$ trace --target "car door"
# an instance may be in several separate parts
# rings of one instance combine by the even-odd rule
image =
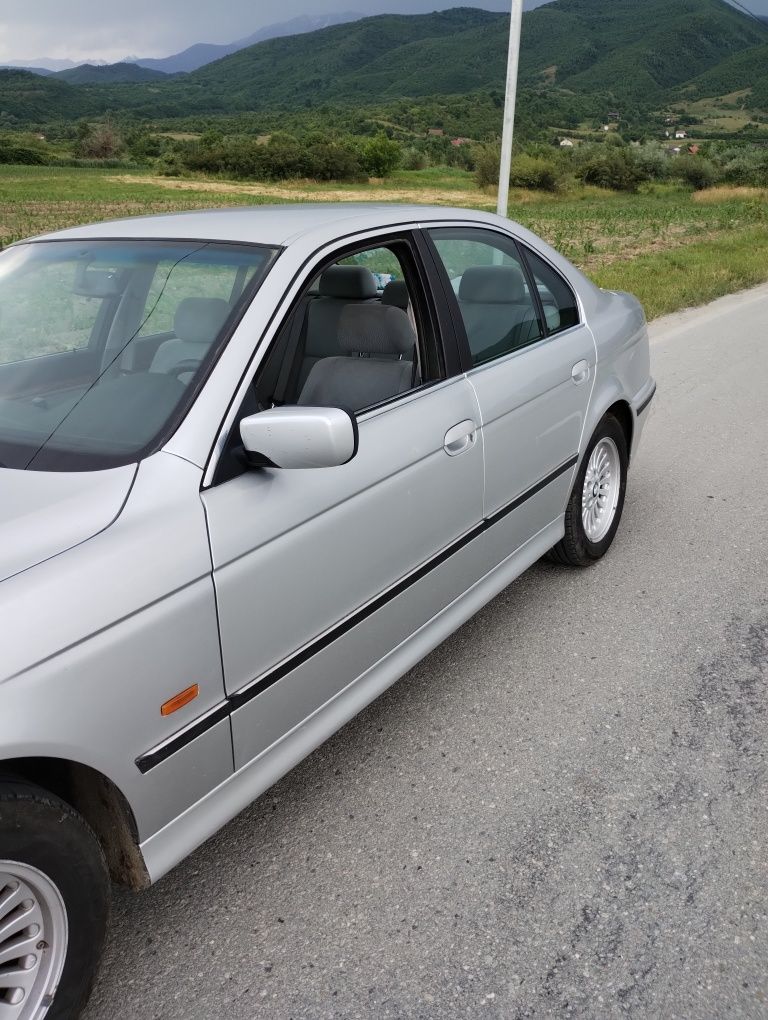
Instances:
[[[571,487],[595,372],[596,348],[590,329],[580,319],[577,300],[567,281],[546,261],[505,234],[479,225],[430,228],[427,232],[463,342],[467,376],[478,398],[486,465],[484,509],[492,562],[500,562],[563,513]]]
[[[476,436],[479,425],[474,389],[459,370],[455,348],[447,348],[413,238],[407,233],[326,253],[307,275],[304,290],[255,376],[252,395],[243,404],[243,415],[268,402],[297,403],[306,391],[322,397],[322,381],[335,371],[375,373],[380,360],[382,377],[407,377],[408,383],[371,406],[355,407],[359,441],[356,456],[344,466],[311,470],[251,469],[219,472],[221,480],[203,493],[210,534],[226,687],[231,703],[235,764],[239,769],[346,689],[475,582],[473,559],[466,548],[453,557],[447,553],[481,522],[483,507],[483,453]],[[410,299],[408,309],[386,309],[367,276],[374,269],[382,280],[403,274]],[[380,345],[391,322],[402,332],[415,327],[414,359],[404,371]],[[334,331],[369,328],[376,349],[333,352]],[[298,377],[311,352],[312,368],[298,392],[275,391]],[[338,266],[357,266],[360,272],[338,273]],[[316,330],[322,329],[323,351],[318,348]]]

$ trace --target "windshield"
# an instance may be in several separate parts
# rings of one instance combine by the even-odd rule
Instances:
[[[93,470],[133,462],[154,448],[176,427],[229,331],[267,273],[277,250],[253,245],[196,242],[86,241],[35,242],[14,246],[0,255],[0,466],[22,469],[65,471]]]

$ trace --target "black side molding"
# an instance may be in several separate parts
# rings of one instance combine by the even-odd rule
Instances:
[[[136,765],[141,773],[145,774],[237,710],[247,704],[392,601],[491,528],[576,465],[579,459],[578,455],[574,455],[540,481],[480,523],[386,591],[260,678],[229,696],[227,700],[177,735],[136,759]]]
[[[649,395],[637,409],[636,411],[636,415],[638,418],[649,405],[653,399],[656,393],[657,388],[655,383]]]

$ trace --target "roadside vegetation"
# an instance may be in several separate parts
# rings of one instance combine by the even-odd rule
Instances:
[[[601,286],[632,291],[642,300],[650,318],[768,280],[768,189],[746,186],[713,187],[701,192],[673,180],[639,184],[634,191],[619,191],[575,182],[553,191],[512,187],[509,215],[553,244]],[[495,209],[495,186],[479,187],[476,172],[454,167],[433,167],[420,170],[394,169],[388,177],[357,183],[320,182],[303,179],[274,184],[207,178],[173,178],[142,171],[108,168],[0,166],[0,241],[5,244],[27,236],[95,220],[221,206],[244,206],[296,201],[380,201],[413,202]]]

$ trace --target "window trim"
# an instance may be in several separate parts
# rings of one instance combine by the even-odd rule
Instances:
[[[272,334],[267,346],[260,352],[258,344],[236,388],[205,468],[201,490],[218,486],[241,476],[226,474],[226,459],[240,409],[244,401],[248,379],[252,383],[268,362],[310,285],[324,270],[344,259],[364,251],[403,243],[407,245],[420,289],[424,313],[428,316],[428,328],[434,338],[435,349],[442,364],[443,375],[354,413],[358,422],[365,421],[400,402],[450,381],[464,371],[457,360],[458,349],[449,347],[448,341],[453,338],[453,330],[446,336],[444,330],[444,316],[440,314],[440,303],[436,300],[433,278],[419,238],[420,231],[417,225],[404,223],[391,225],[368,236],[350,235],[325,245],[310,254],[293,278],[299,285],[288,305],[282,311],[278,306],[266,327]],[[279,316],[279,324],[272,330],[273,323]],[[243,475],[251,469],[244,468]]]

